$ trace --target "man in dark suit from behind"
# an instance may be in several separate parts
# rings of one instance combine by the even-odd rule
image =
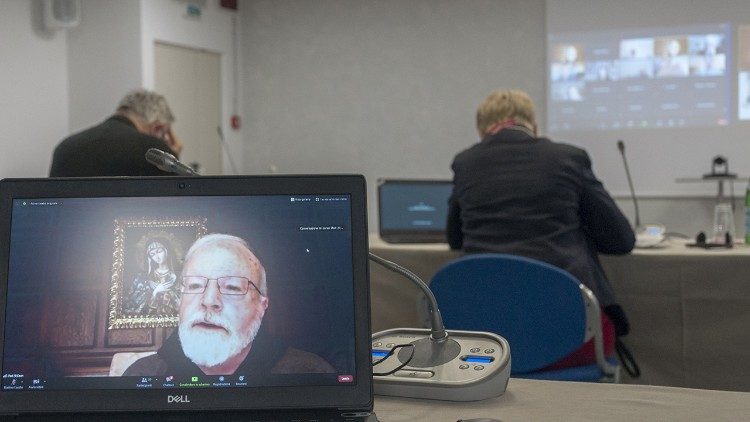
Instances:
[[[145,160],[146,151],[155,148],[177,156],[182,151],[182,144],[175,135],[171,126],[174,121],[174,117],[164,97],[154,92],[143,89],[137,89],[126,94],[120,102],[114,115],[97,125],[72,135],[62,141],[55,149],[50,170],[50,177],[126,176],[145,176],[168,175]]]
[[[514,90],[499,90],[492,93],[477,109],[477,126],[481,141],[458,154],[453,160],[454,189],[450,198],[447,231],[450,247],[469,253],[494,252],[518,255],[544,261],[567,271],[592,290],[607,314],[617,313],[615,324],[625,324],[617,331],[627,330],[627,322],[598,259],[598,253],[627,254],[633,249],[635,237],[629,223],[593,172],[590,159],[585,150],[538,136],[533,102],[525,92]],[[607,350],[611,350],[614,340],[612,323],[605,316],[603,320]]]

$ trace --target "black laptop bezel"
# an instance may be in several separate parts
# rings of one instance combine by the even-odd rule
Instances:
[[[0,345],[4,344],[4,338],[8,275],[10,227],[10,214],[14,198],[60,198],[115,197],[253,195],[351,195],[351,216],[354,288],[356,375],[355,383],[332,386],[263,387],[199,389],[194,388],[144,389],[0,391],[0,414],[131,412],[149,412],[220,411],[257,410],[334,409],[342,411],[371,411],[373,404],[371,367],[369,279],[366,206],[366,182],[362,175],[318,175],[314,176],[245,176],[129,178],[29,179],[7,179],[0,181],[0,226],[0,265],[4,266],[0,274],[0,305],[3,320],[0,324]],[[168,396],[189,395],[189,401],[168,403]],[[0,346],[0,363],[5,350]]]
[[[446,243],[447,241],[445,229],[439,230],[420,230],[398,229],[387,229],[383,227],[383,211],[382,190],[385,185],[410,184],[438,185],[452,184],[452,180],[446,179],[407,179],[381,178],[377,180],[378,221],[379,236],[382,240],[389,243]]]

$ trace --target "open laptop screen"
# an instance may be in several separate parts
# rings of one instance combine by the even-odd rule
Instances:
[[[381,238],[387,241],[395,243],[426,242],[445,242],[445,232],[448,209],[448,200],[452,191],[452,182],[448,180],[418,180],[396,179],[380,179],[378,186],[379,216]]]
[[[297,193],[275,194],[70,197],[20,197],[12,198],[2,359],[2,394],[88,390],[256,390],[271,387],[345,387],[359,380],[357,360],[352,192],[310,194],[303,189]],[[359,216],[355,224],[365,224]]]

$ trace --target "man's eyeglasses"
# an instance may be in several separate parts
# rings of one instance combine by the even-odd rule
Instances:
[[[209,278],[201,276],[183,276],[182,286],[181,290],[183,294],[203,294],[209,281],[216,280],[218,284],[219,292],[223,295],[243,295],[247,294],[251,285],[262,297],[263,295],[255,284],[246,278],[237,276],[230,276],[215,278]]]

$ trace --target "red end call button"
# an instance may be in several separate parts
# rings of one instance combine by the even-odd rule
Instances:
[[[354,377],[351,375],[338,375],[338,382],[341,383],[351,383],[354,381]]]

